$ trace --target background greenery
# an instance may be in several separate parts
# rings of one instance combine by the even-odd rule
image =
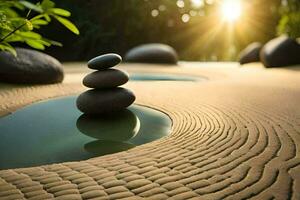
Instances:
[[[177,50],[181,59],[186,60],[199,60],[203,61],[222,60],[235,60],[238,52],[251,42],[258,41],[263,43],[275,37],[279,34],[286,33],[293,37],[300,37],[300,0],[244,0],[244,10],[241,18],[234,27],[220,22],[220,17],[216,11],[218,8],[218,0],[204,0],[202,7],[195,7],[190,0],[183,0],[185,4],[184,8],[179,8],[176,4],[177,0],[55,0],[57,6],[68,10],[72,12],[71,20],[77,25],[81,35],[77,36],[58,26],[57,22],[52,22],[49,26],[42,28],[41,33],[49,38],[62,42],[64,46],[62,48],[56,47],[50,47],[45,51],[61,60],[67,61],[76,60],[87,60],[99,54],[110,52],[114,52],[124,55],[128,49],[140,44],[156,42],[169,44]],[[186,24],[182,20],[182,16],[187,13],[191,18]],[[158,13],[158,16],[153,17],[151,12]]]
[[[54,19],[75,34],[79,34],[79,31],[74,24],[67,19],[71,14],[69,11],[59,8],[55,8],[55,3],[50,0],[44,0],[35,4],[25,0],[0,0],[0,51],[8,51],[16,56],[17,54],[14,47],[13,47],[15,43],[23,43],[35,49],[44,50],[46,46],[48,47],[52,45],[61,46],[63,45],[59,42],[44,38],[41,34],[37,33],[36,30],[50,23],[52,19]]]

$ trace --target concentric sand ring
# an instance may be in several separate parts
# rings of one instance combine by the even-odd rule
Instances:
[[[137,94],[137,103],[160,110],[168,114],[173,122],[172,132],[169,137],[123,152],[80,162],[64,163],[31,168],[0,171],[0,199],[45,199],[49,198],[68,199],[143,199],[286,199],[300,199],[300,92],[299,67],[291,69],[264,69],[257,66],[248,66],[242,69],[230,65],[226,66],[221,63],[205,65],[182,64],[186,66],[174,67],[122,66],[131,73],[154,72],[190,75],[199,75],[208,77],[209,81],[201,82],[132,82],[127,85]],[[20,86],[12,88],[3,84],[0,94],[0,114],[4,115],[32,102],[57,96],[63,96],[81,92],[85,89],[80,84],[80,80],[85,73],[77,69],[74,64],[69,64],[67,71],[67,77],[63,84],[44,86]]]

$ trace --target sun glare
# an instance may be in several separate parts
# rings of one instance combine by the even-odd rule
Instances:
[[[241,15],[242,7],[240,1],[241,0],[224,0],[221,6],[222,15],[224,20],[228,22],[233,22],[237,20],[240,16]]]

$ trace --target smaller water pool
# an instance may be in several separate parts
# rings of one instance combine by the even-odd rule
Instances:
[[[150,142],[166,136],[170,133],[171,125],[171,121],[169,117],[163,113],[150,108],[134,105],[123,111],[112,115],[105,115],[102,117],[90,117],[78,111],[75,104],[76,96],[73,96],[45,101],[33,104],[22,109],[10,115],[0,118],[0,169],[4,169],[36,166],[46,164],[70,161],[77,161],[99,156],[127,150],[136,146]]]
[[[138,74],[139,73],[135,74],[131,74],[130,76],[130,80],[135,81],[189,81],[193,82],[198,81],[202,81],[207,80],[207,78],[198,76],[193,76],[175,75],[171,75],[173,74],[168,75],[150,74],[151,73],[143,74],[144,73]]]

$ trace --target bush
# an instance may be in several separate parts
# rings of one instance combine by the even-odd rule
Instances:
[[[281,22],[282,26],[280,33],[286,33],[299,37],[296,30],[299,24],[290,13],[299,13],[298,0],[288,0],[288,6],[282,6],[282,0],[260,0],[244,1],[245,15],[240,18],[236,23],[234,27],[230,27],[225,24],[220,24],[220,18],[216,9],[218,9],[218,1],[200,1],[204,4],[199,7],[193,7],[190,0],[184,0],[184,7],[178,7],[175,0],[105,0],[54,0],[59,7],[66,7],[73,13],[72,18],[82,33],[78,37],[67,31],[60,28],[56,22],[39,30],[42,34],[60,41],[64,41],[64,48],[53,47],[47,48],[46,52],[63,61],[86,60],[103,53],[114,52],[124,55],[129,49],[139,44],[156,42],[169,44],[177,50],[181,60],[199,60],[203,61],[216,60],[234,60],[241,49],[244,49],[249,43],[257,41],[264,43],[275,37],[279,31],[277,26],[281,16],[288,15],[288,20]],[[183,15],[189,15],[190,19],[186,24],[181,20]],[[154,10],[159,15],[152,16]]]
[[[67,7],[75,14],[73,19],[81,31],[80,37],[74,38],[68,33],[59,29],[57,26],[49,27],[43,30],[45,34],[64,42],[64,47],[60,49],[54,47],[47,50],[48,53],[64,61],[87,60],[102,53],[113,52],[123,55],[131,48],[137,45],[145,43],[165,43],[175,48],[178,52],[181,60],[199,60],[203,61],[214,60],[234,60],[239,51],[253,41],[257,41],[264,43],[276,36],[276,28],[279,18],[278,10],[281,0],[259,0],[245,1],[250,9],[247,19],[242,19],[235,25],[234,30],[230,30],[226,24],[220,25],[220,16],[218,16],[218,3],[205,3],[199,7],[194,7],[189,0],[184,0],[184,7],[178,7],[175,0],[111,0],[107,1],[97,0],[55,0],[60,7]],[[185,23],[182,19],[182,15],[188,15],[191,19]],[[160,14],[152,17],[153,11]],[[232,33],[232,38],[227,37]]]
[[[34,31],[43,26],[48,25],[53,18],[63,25],[68,29],[74,33],[79,35],[79,32],[75,25],[66,18],[72,14],[68,11],[60,8],[55,8],[55,3],[50,0],[44,0],[40,3],[34,4],[28,1],[22,0],[1,0],[0,5],[0,50],[4,51],[8,51],[15,55],[16,55],[16,52],[12,45],[12,44],[16,42],[20,42],[25,43],[31,47],[36,49],[43,50],[45,49],[45,47],[53,45],[62,46],[62,44],[58,42],[44,38],[45,37]],[[25,13],[25,17],[20,16]]]
[[[281,10],[282,16],[280,20],[279,24],[277,28],[277,31],[279,35],[284,34],[286,34],[291,37],[294,38],[300,37],[300,2],[297,0],[288,0],[290,1],[285,1],[285,4],[283,4]]]

